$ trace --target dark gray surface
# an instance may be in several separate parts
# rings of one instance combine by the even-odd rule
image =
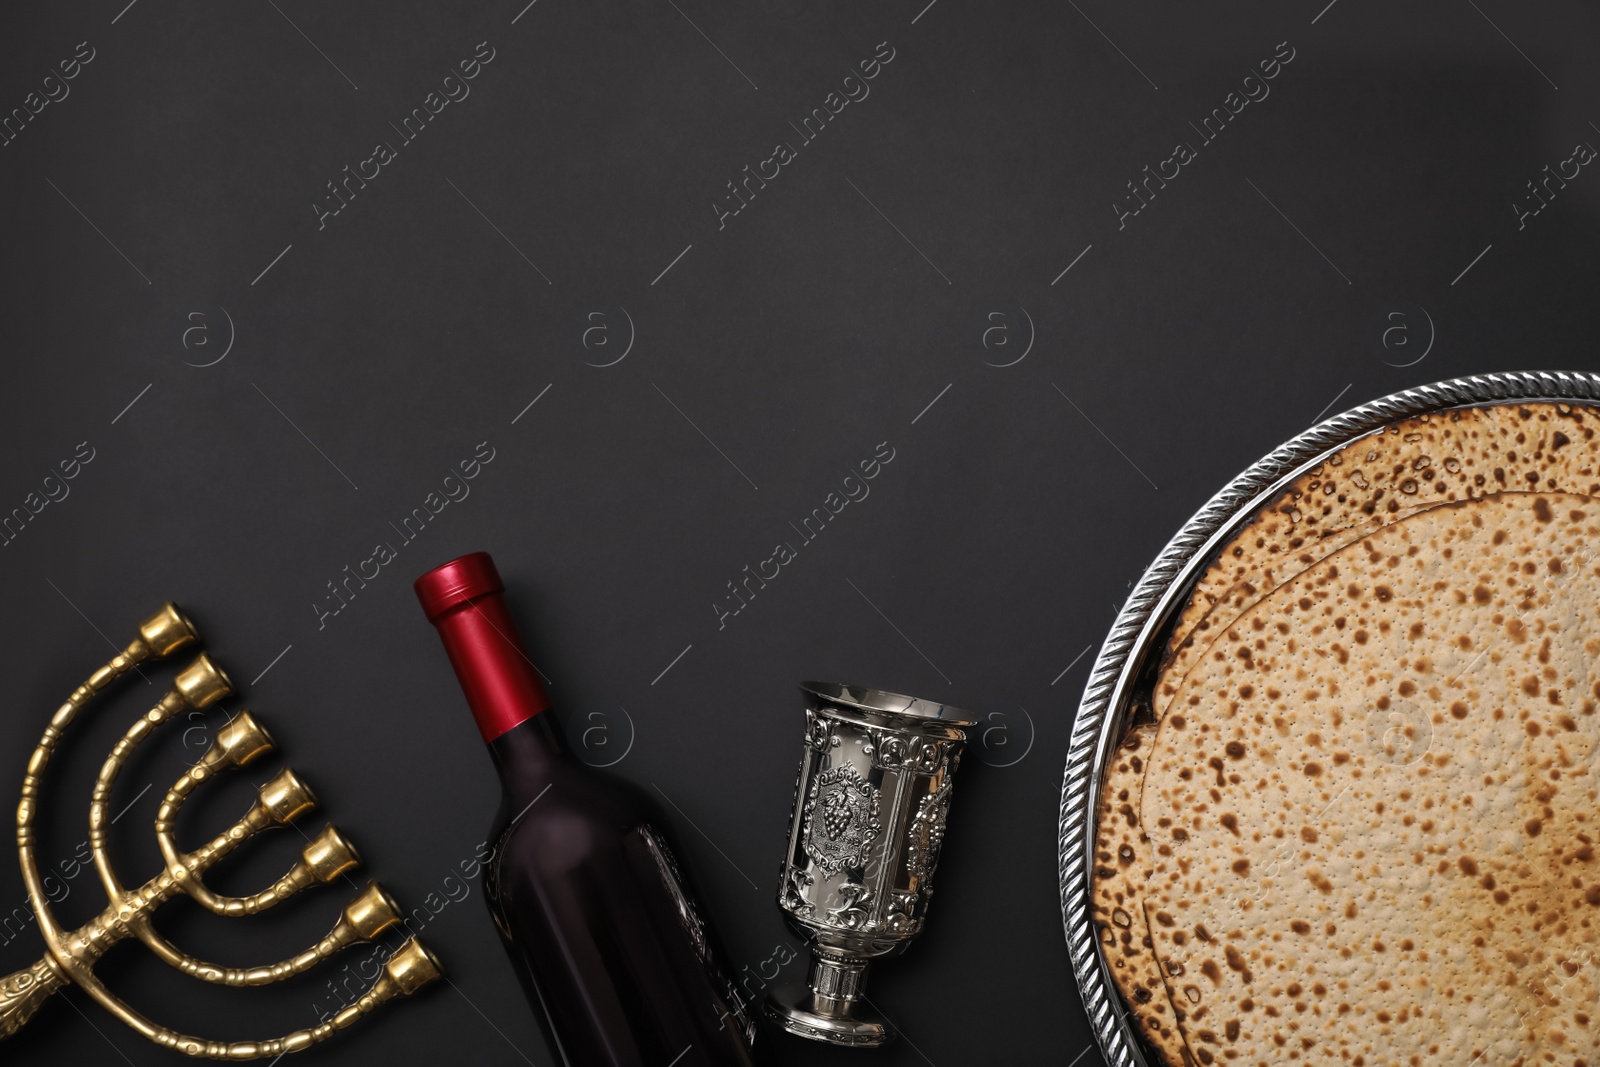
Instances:
[[[908,1039],[884,1053],[838,1052],[766,1034],[763,1063],[1094,1062],[1059,931],[1054,850],[1059,773],[1088,659],[1132,581],[1180,522],[1236,471],[1320,415],[1409,385],[1483,370],[1594,368],[1597,178],[1587,166],[1518,229],[1526,183],[1599,138],[1591,45],[1600,17],[1578,4],[1252,4],[1216,11],[1177,5],[658,3],[171,5],[113,2],[9,10],[0,39],[0,110],[19,106],[85,40],[95,55],[0,153],[6,419],[0,430],[0,512],[20,505],[84,441],[95,457],[0,553],[16,694],[0,726],[0,780],[12,789],[50,709],[162,599],[177,599],[377,876],[409,906],[440,905],[424,931],[452,979],[301,1061],[552,1063],[482,908],[478,884],[447,881],[478,844],[497,797],[492,772],[409,581],[455,553],[494,551],[570,734],[618,772],[661,791],[679,844],[737,962],[755,976],[788,938],[772,901],[798,752],[802,677],[867,683],[947,701],[989,715],[988,744],[963,769],[933,922],[907,956],[877,969],[871,993]],[[112,984],[164,1023],[222,1037],[260,1036],[314,1024],[338,966],[272,992],[199,988],[126,948],[106,962]],[[247,922],[177,908],[161,924],[195,950],[241,964],[286,955],[322,932],[348,890],[328,890]],[[71,856],[100,755],[167,678],[154,670],[90,717],[46,795],[46,856]],[[174,1062],[73,993],[6,1048],[9,1062]],[[185,722],[126,771],[116,851],[130,878],[154,870],[153,809],[207,732]],[[484,440],[495,459],[409,544],[391,529]],[[495,57],[411,144],[391,129],[484,40]],[[790,129],[885,40],[895,55],[810,145]],[[883,441],[895,457],[811,544],[791,530]],[[1211,144],[1191,130],[1285,40],[1295,57]],[[1114,204],[1182,139],[1197,157],[1121,230]],[[722,229],[714,204],[782,138],[796,157]],[[397,154],[323,229],[312,205],[382,139]],[[798,556],[721,630],[715,605],[783,540]],[[399,556],[319,628],[326,586],[382,542]],[[295,852],[285,833],[227,868],[226,889],[264,885]],[[248,803],[243,778],[198,803],[186,840],[225,825]],[[63,917],[83,919],[100,905],[92,872],[72,880]],[[0,945],[6,973],[39,955],[31,928]],[[20,877],[0,862],[0,908],[26,907]]]

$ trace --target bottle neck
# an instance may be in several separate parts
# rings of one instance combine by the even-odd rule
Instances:
[[[498,591],[467,599],[433,620],[484,740],[492,746],[497,739],[548,709],[550,702],[537,671],[525,651],[502,594]],[[541,725],[541,729],[520,732],[547,740],[554,747],[553,733]]]
[[[500,778],[512,795],[517,796],[531,789],[542,790],[549,782],[557,763],[566,759],[555,729],[549,716],[536,716],[515,726],[489,741],[488,747]]]

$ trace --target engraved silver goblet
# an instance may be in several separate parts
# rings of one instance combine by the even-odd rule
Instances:
[[[865,1047],[882,1045],[894,1035],[891,1026],[868,1006],[862,1007],[866,970],[871,959],[902,953],[923,927],[932,891],[931,881],[944,838],[953,778],[966,738],[965,728],[978,725],[970,713],[932,701],[872,689],[830,683],[806,682],[805,739],[778,902],[791,928],[809,943],[812,957],[805,988],[775,991],[764,1003],[767,1017],[792,1034],[839,1045]]]

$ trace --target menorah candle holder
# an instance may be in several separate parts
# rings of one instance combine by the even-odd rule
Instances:
[[[31,967],[0,979],[0,1040],[17,1033],[51,995],[73,983],[126,1024],[155,1043],[190,1056],[239,1061],[275,1057],[309,1048],[350,1026],[384,1002],[414,992],[443,974],[437,958],[415,938],[408,938],[388,959],[381,974],[360,998],[318,1026],[263,1040],[222,1042],[191,1036],[157,1025],[115,996],[93,975],[94,966],[110,947],[132,936],[163,961],[201,981],[233,987],[261,986],[302,974],[346,946],[372,941],[401,921],[400,908],[385,890],[371,882],[349,903],[328,935],[307,950],[276,964],[248,968],[226,967],[202,961],[181,951],[154,929],[150,918],[166,901],[183,894],[214,913],[227,916],[254,915],[305,889],[335,882],[360,863],[355,850],[332,825],[310,840],[287,875],[252,897],[222,897],[205,887],[203,874],[247,840],[266,828],[291,825],[317,806],[313,794],[293,772],[286,769],[261,786],[249,812],[223,834],[190,853],[179,849],[173,826],[181,807],[198,786],[225,771],[248,766],[274,749],[272,739],[247,710],[218,730],[206,754],[166,792],[154,828],[166,869],[133,892],[124,888],[107,855],[108,805],[120,770],[137,747],[163,723],[177,715],[208,708],[235,691],[226,674],[203,653],[178,674],[171,689],[124,734],[102,766],[90,802],[90,847],[109,904],[97,918],[75,930],[65,930],[53,917],[36,857],[34,826],[43,778],[56,746],[90,699],[143,662],[165,659],[199,642],[193,624],[170,602],[140,626],[139,637],[71,694],[46,727],[24,776],[17,816],[19,860],[28,895],[47,953]]]

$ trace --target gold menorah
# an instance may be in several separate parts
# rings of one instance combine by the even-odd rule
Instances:
[[[19,1031],[50,996],[71,982],[151,1042],[187,1055],[224,1060],[252,1060],[303,1050],[346,1028],[384,1002],[415,991],[443,974],[435,955],[411,937],[388,958],[383,971],[360,998],[318,1026],[270,1039],[226,1043],[194,1037],[157,1025],[116,997],[93,975],[94,964],[116,943],[135,936],[164,962],[202,981],[234,987],[261,986],[301,974],[344,947],[373,940],[402,920],[398,904],[374,882],[348,904],[330,933],[306,951],[274,965],[248,968],[222,967],[186,955],[153,928],[150,916],[167,901],[182,893],[214,913],[227,916],[254,915],[313,885],[332,883],[360,863],[354,848],[331,825],[309,842],[287,876],[250,898],[219,896],[202,884],[205,872],[255,834],[274,826],[288,826],[317,806],[313,794],[289,769],[262,785],[249,812],[228,830],[194,852],[181,852],[174,841],[174,822],[193,790],[223,771],[246,766],[273,750],[273,741],[246,710],[219,729],[205,755],[166,793],[154,826],[166,869],[132,893],[124,889],[107,855],[107,807],[119,772],[137,746],[173,715],[205,709],[234,692],[227,675],[203,653],[176,677],[173,687],[124,734],[102,766],[90,804],[90,846],[109,904],[97,918],[76,930],[64,930],[52,915],[35,855],[34,824],[43,776],[57,745],[85,703],[139,663],[165,658],[199,641],[193,625],[172,602],[140,626],[139,637],[71,694],[46,727],[24,777],[17,817],[19,857],[26,890],[48,951],[32,966],[0,980],[0,1040]]]

